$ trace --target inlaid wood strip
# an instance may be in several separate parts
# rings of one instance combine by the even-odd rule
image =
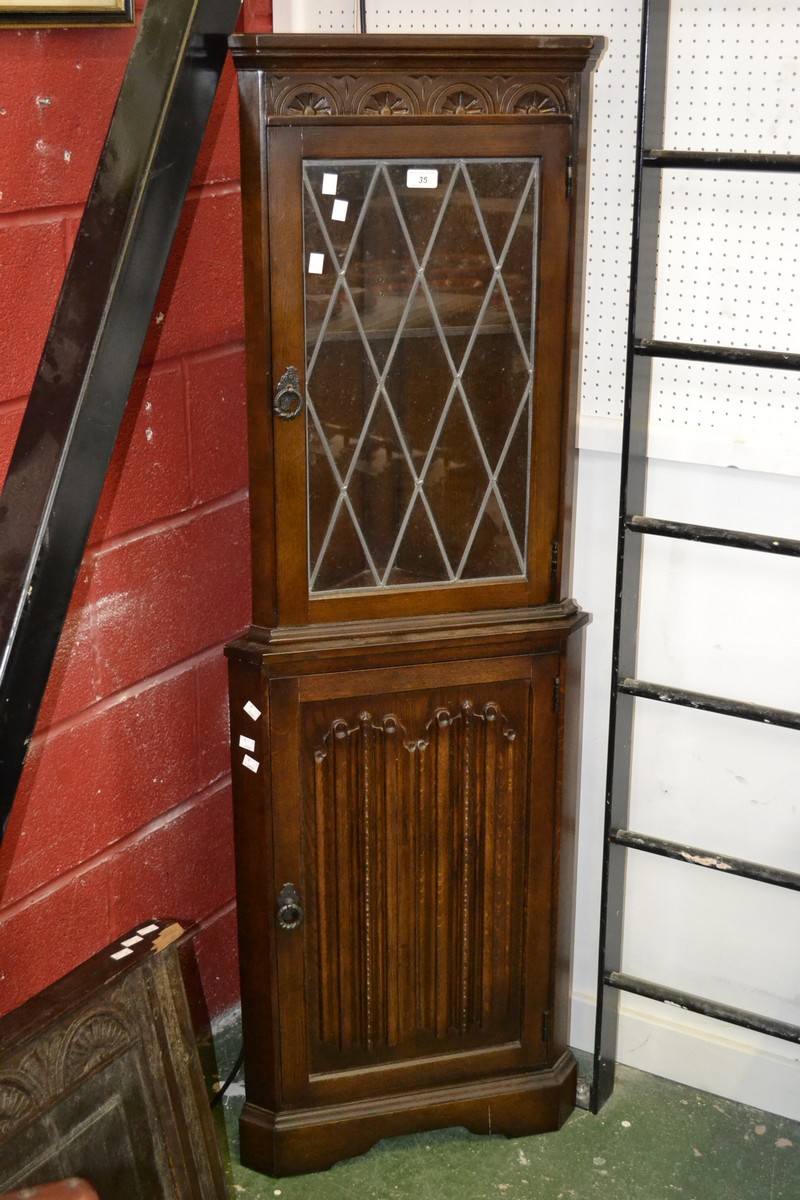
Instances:
[[[315,814],[316,818],[315,833],[316,910],[318,931],[317,948],[317,973],[320,1013],[320,1036],[322,1041],[338,1042],[340,1029],[340,991],[339,974],[341,958],[340,953],[330,954],[330,947],[337,944],[339,921],[336,882],[335,878],[336,856],[333,849],[335,842],[335,814],[328,779],[331,765],[327,752],[319,748],[314,757]]]
[[[436,842],[431,838],[422,836],[430,817],[435,789],[432,785],[432,769],[436,761],[435,749],[431,751],[430,740],[421,739],[417,744],[416,780],[417,786],[415,864],[416,868],[417,906],[416,970],[417,1024],[420,1029],[432,1029],[435,1025],[435,1003],[436,971],[435,966],[437,917],[436,890]]]
[[[476,924],[480,930],[480,944],[476,951],[476,963],[480,964],[480,970],[476,970],[475,975],[480,984],[480,994],[476,1003],[476,1010],[480,1015],[481,1026],[486,1030],[491,1025],[494,988],[494,964],[496,951],[494,921],[496,898],[496,832],[498,825],[497,794],[498,778],[496,709],[487,707],[484,728],[484,747],[483,830],[481,864],[482,877],[480,919]]]
[[[464,701],[459,715],[461,728],[461,794],[460,865],[459,926],[460,942],[458,1027],[462,1034],[466,1034],[470,1021],[469,984],[471,975],[470,966],[471,951],[472,906],[474,899],[472,892],[473,806],[475,742],[475,725],[472,702]]]
[[[385,1041],[390,1046],[398,1045],[401,1037],[400,998],[403,991],[403,963],[401,922],[406,914],[403,910],[401,888],[404,828],[407,824],[401,806],[402,785],[400,777],[403,749],[396,722],[391,715],[383,721],[385,797],[382,838],[385,867],[385,885],[383,891],[383,907],[385,914],[385,935],[381,945],[383,1004],[385,1012]]]
[[[494,971],[493,993],[495,1006],[492,1018],[496,1023],[508,1012],[511,998],[511,977],[514,965],[511,960],[511,932],[513,928],[512,906],[515,900],[512,889],[513,838],[507,837],[498,841],[495,862],[495,875],[497,882],[497,893],[495,910]],[[522,815],[515,811],[516,767],[516,733],[506,728],[502,735],[505,747],[503,758],[504,767],[501,771],[497,791],[501,806],[498,812],[498,828],[523,831],[515,821]],[[517,897],[517,902],[524,906],[524,897]]]
[[[357,963],[360,956],[360,922],[357,909],[358,876],[355,868],[359,859],[353,853],[353,843],[357,823],[352,820],[350,798],[354,793],[349,748],[349,737],[346,721],[336,721],[331,730],[331,753],[333,757],[333,803],[336,832],[336,880],[338,892],[338,922],[337,935],[339,962],[338,982],[340,1022],[339,1031],[339,1047],[344,1052],[350,1051],[356,1043],[354,999],[358,994],[357,984],[358,980]]]
[[[453,905],[452,869],[454,861],[452,807],[450,778],[451,724],[447,710],[439,710],[432,724],[434,748],[435,871],[436,891],[435,905],[436,919],[434,954],[435,988],[435,1005],[434,1024],[436,1036],[443,1038],[447,1036],[452,1020],[451,1003],[453,971],[452,953]]]
[[[371,768],[371,757],[372,727],[370,714],[364,711],[359,718],[359,727],[361,758],[361,787],[360,792],[361,806],[361,860],[362,870],[357,874],[363,884],[363,910],[364,984],[362,991],[362,1020],[364,1031],[364,1040],[368,1050],[374,1049],[374,1002],[375,932],[372,840],[373,836],[372,808],[373,804],[373,778]],[[358,980],[356,980],[356,994],[358,994]]]

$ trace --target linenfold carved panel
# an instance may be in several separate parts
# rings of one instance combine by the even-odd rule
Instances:
[[[320,77],[292,75],[266,77],[266,113],[270,115],[313,118],[331,116],[401,117],[407,115],[468,117],[472,115],[540,115],[545,117],[573,113],[575,105],[574,89],[570,78],[546,76],[474,76],[467,80],[454,75],[430,76],[361,76]]]
[[[525,785],[525,729],[515,730],[494,701],[476,707],[467,699],[459,706],[439,707],[415,730],[391,713],[377,718],[365,710],[356,722],[336,719],[314,752],[312,877],[308,888],[313,899],[318,965],[316,980],[319,1046],[336,1053],[369,1052],[372,1056],[399,1046],[435,1047],[435,1040],[461,1035],[478,1037],[513,1036],[509,1023],[517,1019],[521,924],[511,904],[524,859],[522,821]]]

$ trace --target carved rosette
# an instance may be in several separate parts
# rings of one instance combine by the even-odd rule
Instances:
[[[120,1017],[111,1011],[101,1011],[86,1016],[68,1031],[61,1056],[61,1077],[65,1085],[76,1081],[112,1059],[131,1042],[130,1034]]]
[[[9,1136],[20,1126],[35,1115],[38,1106],[35,1091],[35,1081],[23,1077],[19,1078],[3,1074],[0,1078],[0,1137],[4,1138]]]
[[[459,84],[455,86],[447,82],[445,85],[435,90],[430,97],[429,104],[432,115],[464,116],[485,115],[495,111],[491,93],[486,90],[472,84]]]
[[[508,1016],[520,952],[516,942],[513,890],[521,857],[520,842],[511,833],[522,824],[522,785],[516,766],[516,735],[496,703],[485,703],[478,712],[468,699],[455,710],[438,708],[417,735],[410,735],[393,713],[377,721],[365,711],[355,724],[335,719],[314,752],[314,830],[308,893],[313,899],[316,933],[317,1044],[335,1053],[388,1051],[422,1032],[437,1039],[477,1032],[493,1033]]]
[[[557,115],[565,111],[564,97],[552,86],[538,84],[533,86],[524,85],[508,94],[504,99],[504,111],[514,114],[541,115]]]
[[[423,116],[460,118],[489,115],[531,115],[545,118],[573,114],[575,106],[575,90],[571,78],[536,75],[524,76],[478,76],[466,80],[453,75],[427,76],[383,76],[369,74],[362,76],[323,77],[292,75],[267,77],[266,111],[268,115],[309,119],[336,116],[384,117]]]
[[[316,84],[312,85],[291,85],[275,98],[275,111],[280,114],[296,117],[325,117],[338,114],[341,108],[340,98],[329,88]]]
[[[419,113],[418,99],[411,89],[395,82],[391,82],[377,88],[372,82],[354,90],[352,102],[352,111],[359,115],[375,117],[415,115]]]

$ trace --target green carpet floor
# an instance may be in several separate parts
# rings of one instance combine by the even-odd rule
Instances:
[[[597,1117],[578,1109],[558,1133],[518,1139],[470,1135],[463,1128],[380,1141],[369,1153],[321,1173],[275,1180],[242,1167],[238,1160],[237,1121],[243,1098],[241,1078],[233,1085],[221,1108],[217,1126],[234,1199],[253,1200],[276,1197],[287,1200],[553,1200],[800,1200],[800,1124],[624,1067],[619,1069],[615,1094]],[[233,1023],[214,1040],[221,1074],[235,1055],[239,1028]]]

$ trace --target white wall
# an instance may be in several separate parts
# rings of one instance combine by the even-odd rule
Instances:
[[[600,33],[609,39],[593,88],[575,596],[594,615],[587,646],[572,1037],[576,1047],[592,1047],[612,624],[640,17],[639,0],[545,1],[529,9],[503,0],[485,3],[366,0],[369,31]],[[675,362],[656,369],[647,515],[795,537],[800,536],[800,376]],[[665,186],[659,270],[658,337],[798,351],[792,318],[798,311],[800,176],[748,176],[745,181],[717,172],[672,177]],[[639,676],[660,682],[800,710],[799,562],[651,538],[647,551]],[[800,872],[800,734],[637,700],[631,828]],[[649,856],[629,855],[623,969],[653,980],[794,1023],[800,1022],[800,897],[795,893]],[[673,0],[667,141],[670,148],[800,152],[793,6],[756,0]],[[797,1047],[629,996],[624,999],[618,1057],[630,1064],[800,1120],[800,1060]],[[353,3],[275,0],[276,29],[354,29]]]

